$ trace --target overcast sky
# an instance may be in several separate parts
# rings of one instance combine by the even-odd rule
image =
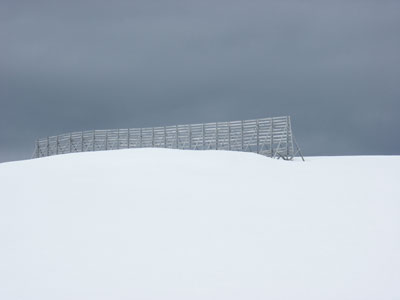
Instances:
[[[1,0],[0,5],[0,162],[31,157],[36,138],[79,130],[138,127],[235,120],[291,114],[294,133],[305,155],[400,154],[400,1],[322,0],[309,1],[287,0],[265,1],[185,0],[42,1]]]

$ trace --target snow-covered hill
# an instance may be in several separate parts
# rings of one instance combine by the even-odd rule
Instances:
[[[186,151],[159,149],[137,149],[64,155],[32,160],[0,164],[0,299],[75,299],[230,299],[336,299],[400,299],[400,157],[308,157],[306,162],[284,162],[249,153],[214,151]]]

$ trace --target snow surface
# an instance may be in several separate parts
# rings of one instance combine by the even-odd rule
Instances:
[[[62,155],[32,160],[0,164],[0,299],[75,299],[297,299],[400,299],[400,156],[340,157],[312,157],[304,163],[300,161],[288,162],[275,160],[251,153],[216,151],[190,151],[159,149],[134,149],[114,151]]]

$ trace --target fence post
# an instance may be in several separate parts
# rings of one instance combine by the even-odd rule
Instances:
[[[47,144],[46,155],[49,156],[49,137],[47,137]]]
[[[36,142],[36,158],[38,158],[40,154],[39,143],[39,139],[37,139]]]
[[[241,151],[244,151],[244,130],[243,119],[241,122]]]
[[[72,133],[70,133],[69,136],[69,153],[72,153]]]
[[[257,149],[256,152],[259,153],[259,121],[257,118],[256,123],[256,135],[257,141],[256,141],[257,143],[257,147],[256,145]]]
[[[179,136],[178,129],[178,125],[176,125],[176,148],[179,149]]]
[[[228,150],[231,150],[231,125],[229,121],[228,124]]]
[[[152,127],[152,128],[152,147],[156,146],[155,145],[154,129],[154,127]]]
[[[81,133],[81,152],[85,151],[84,150],[84,143],[83,134],[83,130]]]
[[[92,151],[95,151],[95,130],[93,130],[92,141]]]
[[[289,157],[289,116],[287,116],[286,119],[286,153],[288,159]]]
[[[291,154],[294,158],[295,151],[294,149],[293,134],[291,127],[291,120],[290,116],[288,116],[289,124],[290,141],[290,144],[291,148],[290,146],[291,152]]]
[[[218,122],[216,122],[216,150],[218,150],[219,138],[218,126]]]
[[[130,146],[130,128],[128,128],[128,132],[127,135],[128,133],[127,140],[127,147],[129,150]]]
[[[139,133],[139,146],[141,149],[142,145],[142,128],[140,128]]]
[[[202,137],[201,137],[203,141],[203,150],[206,150],[206,144],[204,128],[204,124],[205,123],[201,124],[201,131]]]
[[[167,139],[166,126],[164,126],[164,148],[167,148]]]
[[[120,149],[120,130],[118,127],[117,138],[117,149]]]
[[[274,139],[273,124],[274,120],[275,119],[271,118],[271,132],[270,143],[271,159],[274,155],[273,150]]]
[[[105,150],[108,150],[108,130],[106,130],[105,141]]]
[[[188,132],[189,136],[189,150],[193,149],[192,148],[192,135],[191,128],[191,124],[189,124],[188,127],[190,128],[188,128],[189,130],[189,134]]]
[[[56,156],[58,153],[59,140],[59,136],[57,134],[56,139]]]

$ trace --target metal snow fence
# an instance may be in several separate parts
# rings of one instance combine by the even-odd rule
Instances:
[[[107,130],[98,130],[75,132],[39,139],[36,142],[33,158],[36,158],[68,153],[98,151],[133,148],[166,148],[200,150],[220,150],[254,152],[266,156],[290,160],[298,154],[304,159],[292,133],[290,116],[238,121],[207,123],[144,128],[115,129]]]

